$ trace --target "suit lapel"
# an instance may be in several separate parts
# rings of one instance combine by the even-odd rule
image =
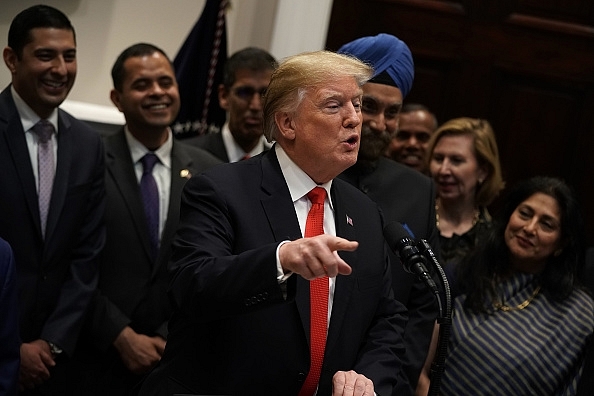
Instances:
[[[191,156],[179,145],[174,140],[172,148],[171,159],[171,182],[169,200],[169,206],[167,214],[167,218],[161,238],[162,241],[172,241],[178,224],[182,191],[187,181],[191,176],[193,160]],[[159,257],[156,262],[160,263],[169,249],[160,249]],[[158,272],[159,266],[155,265],[153,269],[153,276]]]
[[[58,143],[56,173],[53,184],[50,208],[47,219],[46,240],[49,241],[53,234],[56,228],[61,211],[62,212],[66,196],[69,189],[70,171],[72,163],[72,153],[75,148],[71,145],[73,139],[69,136],[72,134],[70,122],[65,118],[59,109],[57,139]]]
[[[276,240],[280,242],[287,239],[292,240],[302,237],[295,211],[286,182],[280,169],[274,150],[271,150],[263,156],[262,163],[263,180],[262,185],[263,196],[261,201],[274,234]]]
[[[5,120],[0,120],[0,122],[7,124],[1,128],[4,132],[4,138],[8,146],[9,151],[22,188],[26,203],[32,218],[32,220],[36,227],[39,238],[41,238],[41,230],[39,210],[37,196],[37,188],[35,184],[35,179],[25,135],[19,115],[11,95],[10,86],[5,89],[0,97],[1,106],[8,109],[9,117]]]
[[[212,134],[210,140],[209,144],[213,154],[214,154],[225,162],[229,162],[229,158],[227,152],[223,139],[222,132],[220,133]]]
[[[341,347],[336,342],[343,326],[345,317],[356,281],[357,252],[340,251],[339,256],[352,267],[353,273],[347,276],[337,275],[336,279],[330,323],[327,340],[326,350],[330,351],[335,347]],[[356,229],[356,208],[350,207],[350,200],[344,196],[344,189],[340,184],[341,180],[334,180],[331,193],[334,209],[336,232],[337,236],[350,240],[358,240]]]
[[[129,212],[136,230],[141,240],[145,252],[151,261],[152,256],[147,224],[143,208],[142,198],[141,200],[139,185],[135,172],[134,167],[123,129],[116,134],[106,139],[106,168],[115,185],[122,197]]]
[[[262,185],[263,197],[261,201],[263,207],[274,234],[275,240],[279,242],[285,240],[294,240],[302,237],[301,232],[293,203],[285,180],[282,174],[274,148],[265,153],[262,158],[262,166],[263,180]],[[296,288],[295,300],[301,319],[305,336],[309,339],[310,308],[309,305],[309,282],[298,275],[292,275],[296,278],[295,282]],[[293,287],[291,282],[289,282],[289,287]]]

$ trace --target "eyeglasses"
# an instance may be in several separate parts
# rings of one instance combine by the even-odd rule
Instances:
[[[251,101],[257,92],[261,99],[265,94],[267,89],[268,88],[261,88],[260,90],[256,90],[254,87],[248,86],[242,86],[234,89],[233,92],[237,97],[245,101]]]

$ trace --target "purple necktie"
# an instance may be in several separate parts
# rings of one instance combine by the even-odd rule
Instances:
[[[140,160],[143,166],[143,172],[140,183],[140,187],[144,209],[147,221],[152,251],[153,259],[155,259],[157,255],[159,243],[159,194],[157,185],[152,173],[155,164],[159,161],[157,156],[152,153],[148,153]]]
[[[53,125],[48,120],[41,120],[33,126],[33,131],[38,135],[38,173],[39,181],[38,200],[42,235],[45,239],[47,219],[50,203],[53,183],[55,172],[55,168],[53,144],[51,137],[55,130]]]

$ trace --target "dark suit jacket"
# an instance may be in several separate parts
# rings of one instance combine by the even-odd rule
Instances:
[[[58,144],[57,165],[47,223],[46,240],[42,239],[35,181],[23,127],[8,86],[0,95],[0,211],[0,235],[10,243],[15,255],[19,288],[20,328],[21,341],[26,342],[41,338],[51,341],[61,346],[67,355],[71,355],[78,337],[85,311],[97,284],[98,255],[104,243],[103,215],[104,211],[104,154],[100,136],[85,124],[59,109],[57,138]]]
[[[300,238],[301,234],[295,210],[274,149],[246,161],[218,166],[189,181],[182,196],[181,223],[174,245],[172,268],[176,273],[169,292],[177,309],[169,325],[169,338],[165,353],[159,365],[148,377],[141,391],[141,395],[170,395],[174,393],[264,395],[297,395],[309,368],[309,283],[299,276],[291,275],[286,284],[286,300],[277,281],[276,250],[280,241]],[[357,190],[340,180],[334,180],[331,193],[334,206],[337,235],[360,242],[357,251],[339,253],[354,269],[351,275],[337,277],[325,356],[319,387],[318,396],[330,395],[332,377],[336,371],[352,369],[371,378],[379,395],[390,395],[400,372],[400,358],[404,352],[401,338],[404,324],[404,307],[393,300],[388,259],[382,235],[381,219],[377,206]]]
[[[222,162],[204,151],[174,140],[171,155],[171,184],[168,214],[162,235],[159,255],[155,263],[151,257],[149,238],[139,185],[123,129],[114,135],[105,138],[106,158],[106,182],[107,202],[105,219],[106,229],[106,243],[101,256],[99,286],[90,308],[88,321],[77,354],[81,381],[79,389],[85,394],[115,394],[117,388],[124,390],[139,379],[126,369],[112,344],[124,327],[129,326],[139,333],[151,336],[159,335],[166,339],[166,323],[171,313],[171,307],[167,298],[167,289],[170,279],[166,269],[171,249],[171,242],[178,226],[181,191],[190,176]]]
[[[222,161],[228,163],[229,160],[222,136],[222,133],[210,133],[182,140],[186,144],[200,148],[205,150],[209,152]]]
[[[412,169],[390,159],[382,158],[371,168],[358,163],[338,176],[358,188],[380,206],[386,223],[397,221],[406,225],[414,234],[414,239],[427,239],[435,254],[439,256],[439,235],[436,227],[435,208],[435,190],[431,179]],[[405,338],[407,361],[405,368],[409,382],[414,389],[427,355],[435,320],[438,315],[438,306],[434,296],[421,280],[415,276],[404,271],[402,264],[396,255],[390,252],[392,264],[392,277],[395,298],[407,306],[409,313],[409,320],[406,327]],[[398,395],[402,390],[398,389]]]
[[[0,238],[0,395],[16,395],[17,389],[17,385],[20,363],[20,343],[18,331],[18,308],[16,271],[13,253],[9,244],[4,240]]]

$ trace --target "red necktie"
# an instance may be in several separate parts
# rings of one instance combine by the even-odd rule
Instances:
[[[311,312],[310,337],[310,370],[306,379],[300,391],[299,396],[309,396],[313,395],[317,388],[320,376],[324,355],[327,331],[328,310],[329,281],[328,277],[314,279],[310,283],[310,308]],[[305,229],[305,237],[311,237],[323,234],[324,203],[326,195],[326,190],[320,187],[316,187],[307,194],[308,199],[313,203],[307,217]]]

